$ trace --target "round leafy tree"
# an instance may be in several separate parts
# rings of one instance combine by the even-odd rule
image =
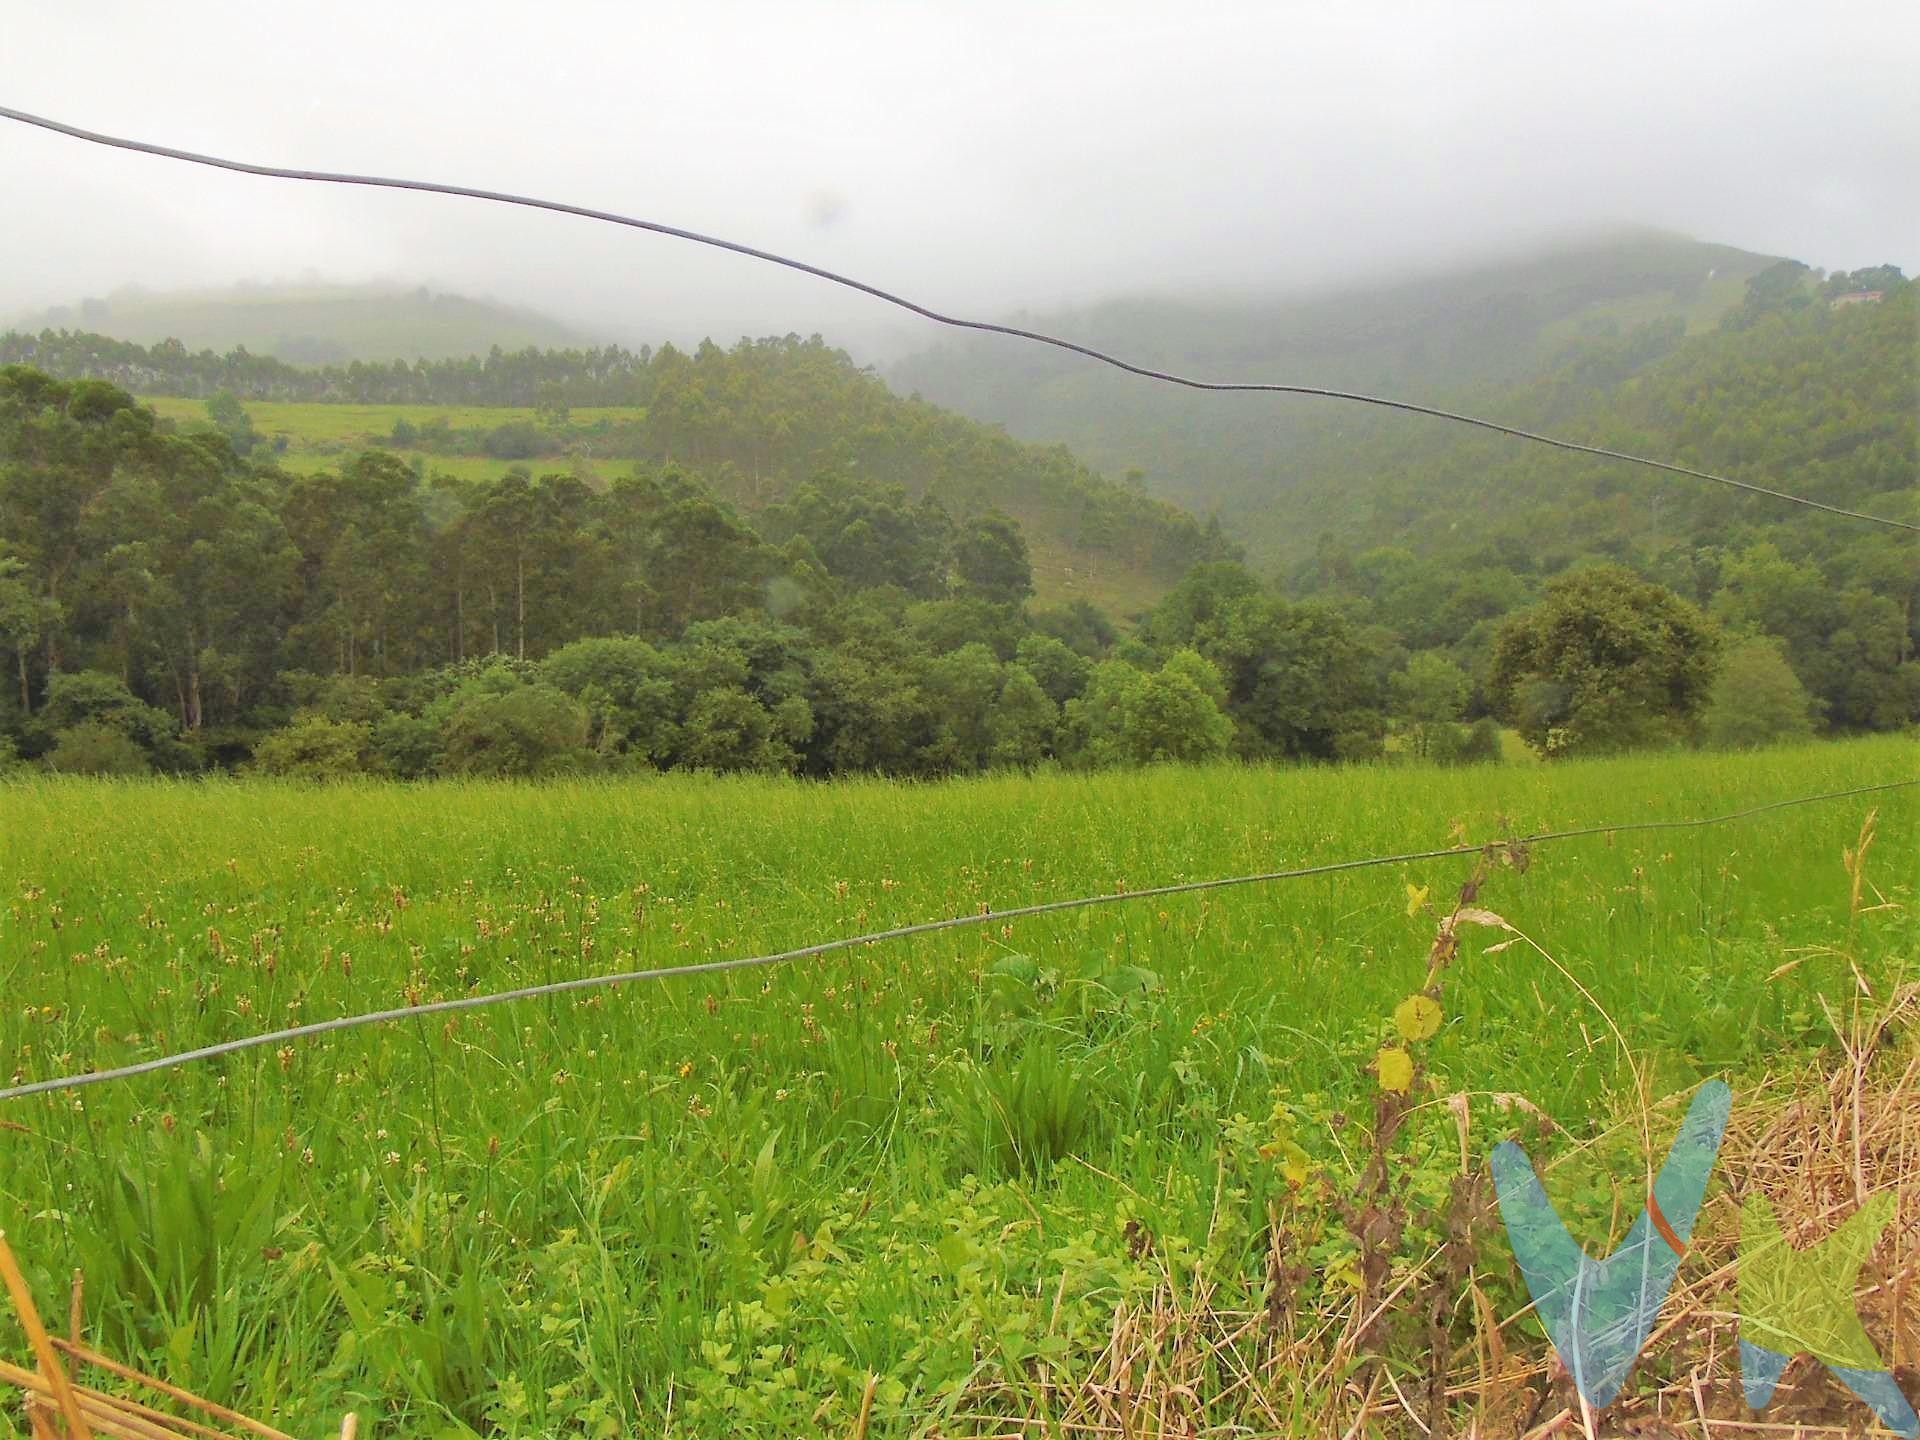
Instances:
[[[1604,565],[1581,569],[1551,582],[1540,603],[1508,620],[1496,637],[1488,689],[1504,718],[1543,756],[1606,753],[1689,738],[1708,697],[1716,674],[1717,632],[1697,608],[1667,589],[1618,566]]]

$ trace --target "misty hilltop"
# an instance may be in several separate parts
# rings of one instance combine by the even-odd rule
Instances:
[[[1305,298],[1120,298],[1072,312],[1019,316],[1020,323],[1142,363],[1207,379],[1293,383],[1356,390],[1427,403],[1459,398],[1479,386],[1517,382],[1544,370],[1555,355],[1578,343],[1614,338],[1651,322],[1678,322],[1688,333],[1705,330],[1742,301],[1747,281],[1778,258],[1653,230],[1625,230],[1529,256]],[[1355,422],[1353,407],[1311,398],[1202,393],[1155,385],[1074,356],[998,337],[968,338],[934,345],[893,367],[894,384],[1033,440],[1064,443],[1092,464],[1117,475],[1138,471],[1149,490],[1204,511],[1285,475],[1311,437]]]
[[[298,365],[450,358],[500,348],[576,346],[585,342],[581,333],[535,310],[416,286],[303,282],[237,285],[213,289],[155,291],[129,286],[108,294],[18,317],[5,328],[31,333],[46,329],[84,331],[144,345],[175,339],[191,350],[227,351],[238,348]]]

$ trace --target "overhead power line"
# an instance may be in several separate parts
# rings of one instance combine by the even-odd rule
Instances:
[[[1194,881],[1059,900],[916,923],[760,955],[606,974],[339,1017],[244,1037],[108,1069],[41,1080],[0,1089],[0,1102],[112,1082],[256,1049],[389,1022],[480,1009],[525,1000],[642,982],[710,975],[767,967],[881,942],[1094,907],[1482,853],[1491,849],[1518,848],[1600,835],[1690,829],[1727,824],[1782,809],[1888,792],[1920,785],[1916,778],[1780,800],[1713,817],[1606,824],[1535,834],[1515,839],[1389,855],[1378,855],[1280,871]]]
[[[1407,401],[1331,388],[1298,384],[1203,380],[1135,363],[1101,350],[1046,333],[1015,326],[949,315],[861,280],[775,252],[661,222],[568,203],[448,183],[315,170],[245,162],[97,132],[0,105],[0,117],[95,144],[261,177],[449,195],[559,213],[656,233],[756,259],[845,287],[948,327],[1013,337],[1074,353],[1137,376],[1196,390],[1293,394],[1348,401],[1444,420],[1567,451],[1605,458],[1706,481],[1841,516],[1918,533],[1920,524],[1869,514],[1687,466],[1599,446],[1583,444],[1470,415]]]

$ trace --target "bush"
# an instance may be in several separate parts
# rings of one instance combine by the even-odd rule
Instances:
[[[252,767],[264,774],[314,780],[343,780],[367,774],[375,769],[369,728],[365,723],[333,720],[312,714],[299,717],[289,725],[264,737],[254,749]]]
[[[525,421],[512,421],[489,430],[482,441],[482,450],[490,457],[509,460],[524,460],[555,452],[557,448],[551,438],[533,423]]]
[[[174,737],[178,727],[173,717],[138,699],[117,676],[96,670],[56,673],[49,680],[39,722],[55,732],[87,724],[108,725],[147,750]]]
[[[440,766],[442,755],[440,727],[431,719],[406,713],[395,713],[382,718],[372,729],[371,736],[375,759],[386,774],[403,779],[418,779],[431,775]]]
[[[454,773],[483,776],[523,776],[561,773],[593,767],[593,757],[589,749],[589,718],[586,710],[552,687],[536,683],[500,693],[475,693],[459,701],[444,726],[444,766]]]
[[[1816,704],[1785,658],[1781,642],[1770,638],[1752,638],[1730,649],[1709,697],[1702,729],[1707,743],[1719,748],[1741,748],[1808,738],[1813,733]]]
[[[730,687],[704,691],[694,700],[681,733],[681,762],[690,768],[720,772],[745,771],[774,772],[792,770],[797,757],[776,730],[775,719],[754,697],[739,689]]]
[[[580,702],[592,717],[592,742],[601,754],[627,754],[650,761],[662,761],[677,744],[672,660],[646,641],[632,637],[597,637],[574,642],[554,652],[541,666],[541,675],[551,685]]]
[[[107,722],[92,720],[58,730],[53,747],[46,757],[48,767],[58,773],[99,776],[128,776],[149,774],[152,768],[146,751],[123,730]]]
[[[1489,717],[1484,717],[1470,726],[1447,724],[1428,727],[1426,757],[1437,764],[1456,765],[1496,763],[1503,759],[1500,726]]]
[[[100,726],[117,732],[141,753],[142,764],[138,772],[113,769],[87,773],[144,773],[150,768],[172,773],[195,770],[201,758],[178,740],[178,725],[173,716],[138,699],[117,676],[97,671],[59,672],[49,679],[45,702],[35,722],[42,735],[52,734],[57,745],[62,732]],[[89,736],[84,742],[89,751],[100,750]]]

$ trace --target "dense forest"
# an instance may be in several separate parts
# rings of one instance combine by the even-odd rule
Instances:
[[[1533,599],[1546,578],[1594,560],[1626,566],[1703,607],[1731,630],[1773,636],[1828,724],[1847,729],[1892,727],[1913,713],[1914,657],[1920,634],[1920,544],[1911,532],[1832,515],[1688,478],[1668,476],[1597,458],[1546,454],[1499,438],[1387,424],[1301,477],[1288,499],[1293,521],[1319,542],[1282,572],[1288,593],[1345,601],[1347,612],[1418,649],[1438,646],[1473,674],[1482,674],[1501,616]],[[1783,264],[1754,277],[1745,299],[1712,333],[1683,340],[1668,326],[1584,346],[1531,385],[1503,395],[1497,417],[1588,443],[1620,446],[1877,515],[1920,523],[1920,374],[1916,370],[1920,289],[1890,270],[1817,279],[1801,265]],[[1884,293],[1880,301],[1834,306],[1833,298],[1860,290],[1865,279]]]
[[[1485,390],[1462,400],[1474,413],[1573,440],[1653,456],[1824,502],[1913,521],[1920,494],[1920,422],[1914,400],[1920,381],[1920,292],[1891,267],[1822,278],[1795,262],[1783,262],[1751,280],[1744,299],[1710,331],[1689,337],[1670,319],[1570,347],[1526,384]],[[1872,529],[1771,499],[1593,457],[1542,455],[1502,439],[1440,425],[1383,419],[1351,427],[1339,443],[1321,446],[1284,492],[1289,525],[1336,533],[1353,548],[1389,543],[1427,551],[1457,548],[1463,527],[1488,544],[1527,552],[1548,569],[1594,554],[1678,573],[1697,553],[1763,537],[1829,564]],[[1877,291],[1878,301],[1835,305],[1841,294]]]
[[[1542,755],[1901,728],[1920,718],[1920,549],[1911,536],[1711,487],[1482,439],[1384,431],[1354,450],[1366,472],[1317,474],[1296,497],[1322,538],[1269,584],[1246,567],[1218,531],[1092,476],[1063,450],[1038,450],[887,391],[833,350],[791,338],[692,354],[599,352],[606,373],[571,392],[562,381],[588,351],[394,368],[411,376],[550,367],[524,463],[485,480],[458,479],[375,446],[312,474],[283,471],[233,391],[214,391],[202,422],[163,421],[114,384],[16,365],[0,371],[0,634],[16,672],[0,706],[0,758],[63,770],[255,768],[305,774],[508,774],[655,767],[940,775],[1003,765],[1095,765],[1231,754],[1251,759],[1494,758],[1502,721]],[[1910,408],[1915,287],[1883,272],[1881,300],[1834,307],[1836,284],[1788,264],[1760,272],[1715,332],[1685,339],[1660,326],[1586,343],[1522,391],[1534,420],[1579,438],[1612,438],[1688,462],[1777,471],[1820,498],[1920,520]],[[1025,485],[1072,514],[1086,541],[1126,546],[1167,577],[1160,601],[1137,615],[1034,602],[1028,527],[991,502]],[[606,484],[539,460],[578,437],[572,404],[617,393],[646,396],[637,412],[581,419],[630,463]],[[35,340],[39,360],[92,371],[114,341],[58,335]],[[447,430],[430,447],[500,446],[497,433]]]
[[[226,428],[245,420],[216,402],[205,425],[176,428],[104,381],[62,381],[18,365],[0,371],[0,626],[16,670],[0,715],[8,755],[71,771],[192,770],[249,763],[298,773],[505,774],[641,766],[935,774],[1064,758],[1091,764],[1219,754],[1330,756],[1379,748],[1380,681],[1334,609],[1260,596],[1264,656],[1296,651],[1297,681],[1271,702],[1233,695],[1191,626],[1160,625],[1156,645],[1127,640],[1090,604],[1028,610],[1032,571],[1020,525],[992,511],[957,520],[933,497],[910,498],[902,486],[825,475],[760,511],[754,526],[678,465],[642,466],[600,491],[565,473],[513,468],[489,483],[430,478],[379,450],[352,456],[336,470],[295,476],[239,452]]]

